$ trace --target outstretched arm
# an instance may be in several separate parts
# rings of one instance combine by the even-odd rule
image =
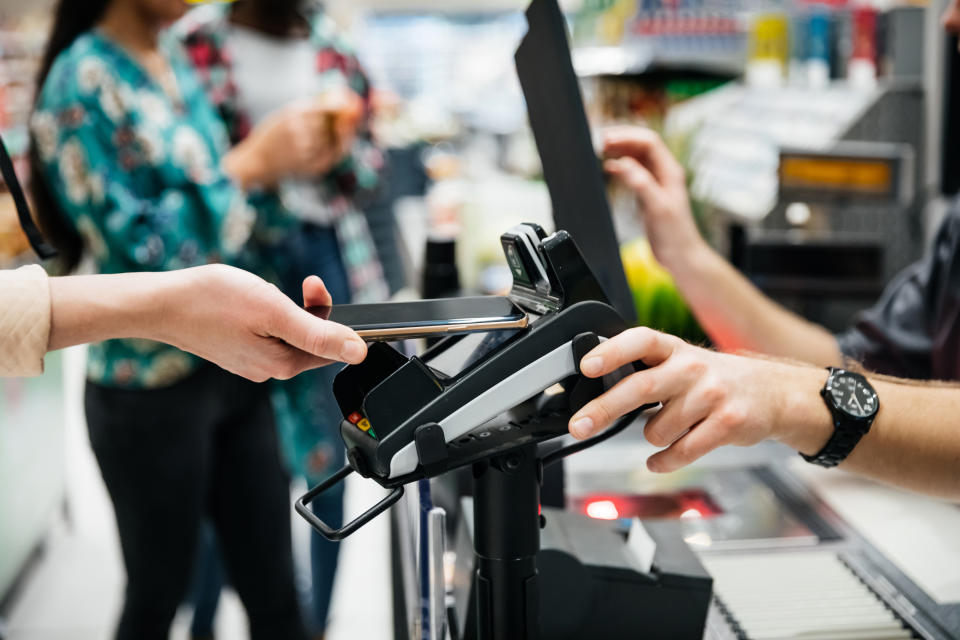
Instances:
[[[176,272],[78,276],[50,279],[51,321],[48,350],[113,338],[143,338],[167,343],[211,361],[229,371],[256,381],[272,378],[290,378],[305,370],[320,367],[335,361],[358,363],[366,356],[366,344],[347,327],[316,318],[292,302],[275,287],[250,273],[222,265],[210,265]],[[330,305],[331,299],[319,278],[311,277],[304,282],[305,305]]]
[[[606,170],[635,193],[650,243],[656,257],[673,276],[680,291],[715,344],[725,351],[745,350],[825,365],[840,364],[842,358],[834,337],[823,328],[806,321],[768,298],[708,245],[699,234],[691,214],[683,169],[670,153],[661,139],[652,130],[632,127],[610,130],[605,140]]]
[[[646,403],[661,402],[664,406],[644,427],[647,441],[664,449],[649,458],[646,466],[659,473],[680,469],[721,445],[751,446],[767,439],[779,441],[806,455],[816,455],[834,432],[831,415],[819,393],[829,374],[818,367],[713,352],[690,345],[677,338],[645,328],[632,329],[600,345],[581,360],[583,374],[597,378],[639,359],[651,368],[628,377],[577,413],[570,422],[571,433],[578,438],[589,437],[610,425],[616,418]],[[842,465],[844,469],[924,493],[960,500],[960,437],[956,437],[960,412],[960,387],[924,385],[886,378],[870,380],[879,395],[880,409],[873,426]]]

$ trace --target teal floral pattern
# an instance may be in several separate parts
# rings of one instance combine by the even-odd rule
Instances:
[[[220,157],[230,148],[227,132],[182,53],[173,42],[163,44],[175,82],[156,82],[125,50],[94,30],[81,36],[57,58],[40,93],[31,124],[32,138],[43,165],[43,176],[63,212],[76,227],[97,270],[102,273],[173,270],[215,262],[236,262],[248,239],[257,216],[244,195],[219,168]],[[90,346],[87,377],[96,382],[111,386],[143,388],[165,387],[183,378],[199,367],[200,359],[171,347],[141,340],[114,340]]]

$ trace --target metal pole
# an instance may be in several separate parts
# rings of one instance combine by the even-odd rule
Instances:
[[[541,471],[535,445],[530,445],[474,465],[474,544],[476,559],[475,589],[477,612],[477,636],[479,640],[536,640],[539,636],[539,590],[535,556],[539,550]]]

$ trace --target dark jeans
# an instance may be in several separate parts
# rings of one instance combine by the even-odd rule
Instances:
[[[113,504],[128,578],[123,611],[115,637],[121,640],[165,640],[177,608],[187,590],[202,521],[206,516],[214,524],[226,570],[248,613],[251,639],[305,639],[294,588],[288,496],[288,478],[282,466],[267,387],[249,382],[208,364],[199,371],[168,389],[124,390],[87,383],[85,405],[91,443]]]

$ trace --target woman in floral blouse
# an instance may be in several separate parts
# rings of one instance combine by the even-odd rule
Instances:
[[[371,87],[354,53],[318,3],[301,0],[241,0],[229,5],[207,5],[192,11],[176,27],[211,99],[226,123],[233,143],[242,144],[252,130],[289,104],[324,104],[331,109],[330,129],[320,137],[328,146],[329,168],[320,178],[283,180],[275,188],[263,190],[255,197],[258,210],[272,212],[266,223],[255,229],[252,246],[257,250],[252,270],[277,282],[288,295],[294,295],[307,273],[321,276],[337,303],[379,301],[387,296],[387,288],[365,217],[357,206],[358,196],[375,188],[383,158],[369,136]],[[314,484],[343,464],[343,448],[337,431],[342,417],[332,393],[333,367],[274,384],[273,398],[283,446],[292,470]],[[315,637],[321,636],[326,625],[338,547],[313,532],[311,541],[312,589],[308,596]],[[326,495],[311,505],[324,521],[336,523],[342,519],[342,493]],[[210,614],[205,621],[195,618],[194,634],[208,632]]]
[[[183,15],[186,5],[180,0],[60,0],[40,77],[40,90],[32,123],[35,202],[42,227],[60,251],[62,268],[72,269],[85,253],[99,273],[179,269],[214,262],[241,262],[245,245],[258,219],[243,190],[275,184],[285,175],[313,175],[323,169],[318,146],[299,138],[323,130],[326,114],[319,108],[300,108],[275,115],[230,150],[227,133],[189,65],[175,46],[161,42],[161,29]],[[91,443],[115,509],[128,580],[117,638],[166,638],[172,618],[187,588],[200,523],[205,514],[214,522],[231,579],[247,610],[253,638],[304,638],[293,582],[287,476],[282,466],[268,391],[174,348],[143,340],[112,340],[90,347],[85,404]]]

